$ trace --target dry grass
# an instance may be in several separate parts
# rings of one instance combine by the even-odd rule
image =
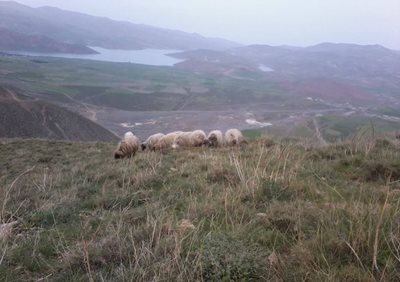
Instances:
[[[318,148],[306,148],[297,142],[270,142],[260,139],[241,149],[235,148],[208,149],[202,148],[166,153],[141,153],[131,160],[113,161],[111,153],[115,144],[96,143],[92,144],[32,140],[24,141],[5,141],[0,144],[0,189],[1,225],[14,222],[10,235],[0,240],[0,277],[6,281],[181,281],[266,281],[398,281],[400,277],[400,178],[400,152],[398,146],[384,140],[355,141]]]

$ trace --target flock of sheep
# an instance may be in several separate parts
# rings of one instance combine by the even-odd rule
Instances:
[[[132,132],[125,133],[123,138],[119,143],[117,148],[114,152],[114,158],[116,159],[133,157],[139,149],[153,151],[163,151],[169,149],[174,149],[188,147],[193,147],[208,146],[212,147],[233,146],[247,143],[239,129],[229,129],[224,134],[219,130],[211,131],[207,136],[203,130],[198,130],[187,132],[178,131],[166,134],[158,133],[150,136],[142,144],[140,141]]]

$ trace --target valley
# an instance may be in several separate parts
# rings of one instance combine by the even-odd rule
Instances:
[[[144,138],[152,133],[200,128],[206,131],[217,128],[223,130],[233,127],[272,135],[312,138],[317,144],[324,140],[335,141],[345,139],[363,128],[376,124],[382,125],[382,133],[395,134],[400,127],[398,115],[400,111],[399,103],[400,97],[396,94],[400,87],[396,79],[386,82],[375,76],[376,83],[371,80],[365,85],[361,71],[354,80],[345,81],[340,72],[330,79],[327,74],[321,71],[319,76],[300,77],[295,73],[289,74],[278,70],[277,65],[273,65],[274,71],[267,72],[258,69],[258,65],[245,69],[241,56],[223,63],[223,56],[218,59],[204,61],[201,56],[191,57],[173,67],[144,65],[48,57],[11,56],[5,55],[0,57],[0,84],[11,85],[21,90],[24,94],[65,108],[95,122],[117,135],[121,135],[128,130],[134,131],[139,137]],[[323,124],[325,128],[315,128],[314,120],[319,124]],[[356,122],[343,122],[349,125],[343,125],[342,119]],[[196,68],[189,65],[195,61]],[[213,51],[214,56],[220,53]]]

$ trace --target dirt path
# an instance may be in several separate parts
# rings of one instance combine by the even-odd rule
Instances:
[[[88,114],[88,118],[92,121],[96,122],[97,120],[97,111],[96,111],[87,104],[82,102],[78,100],[77,100],[69,95],[65,93],[61,93],[70,100],[79,105],[83,107],[84,108],[86,113]]]
[[[6,88],[5,87],[5,91],[10,95],[12,99],[19,103],[22,101],[22,100],[17,97],[14,92]]]
[[[47,128],[46,123],[47,125],[46,111],[46,107],[44,104],[41,110],[41,113],[43,121],[42,122],[42,126]]]
[[[186,92],[189,96],[180,104],[177,105],[174,109],[174,111],[179,111],[184,110],[184,109],[188,104],[194,100],[197,95],[196,93],[192,93],[190,89],[185,87],[186,88],[184,88]]]
[[[31,112],[31,110],[26,104],[24,100],[19,99],[15,93],[9,89],[8,88],[4,88],[8,95],[9,94],[11,98],[11,99],[18,103],[18,105],[19,105],[24,109],[29,112]]]
[[[314,117],[313,122],[315,129],[315,135],[319,141],[323,146],[328,144],[321,134],[317,120]]]
[[[57,128],[60,132],[65,140],[69,140],[68,136],[62,128],[58,123],[54,123]]]

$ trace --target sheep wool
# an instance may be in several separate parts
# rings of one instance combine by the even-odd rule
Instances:
[[[175,141],[175,139],[183,132],[179,131],[175,131],[177,132],[172,132],[165,135],[161,137],[155,145],[154,148],[154,150],[165,150],[170,148],[174,145]]]
[[[148,137],[145,142],[144,141],[141,145],[142,150],[148,149],[149,151],[154,150],[154,148],[158,141],[164,136],[166,136],[162,133],[156,133],[158,134],[154,134]]]
[[[138,138],[131,132],[126,132],[123,138],[119,143],[116,150],[114,152],[114,157],[115,159],[126,158],[124,157],[130,158],[134,156],[138,150],[139,148],[140,142]]]
[[[230,129],[226,131],[225,136],[225,144],[229,146],[233,146],[242,144],[243,143],[247,143],[244,139],[244,138],[240,130],[236,129]]]
[[[204,131],[202,130],[194,130],[190,135],[190,140],[191,146],[196,147],[198,147],[206,144],[207,138],[207,137]]]
[[[210,147],[220,147],[224,145],[224,141],[223,134],[220,130],[214,130],[210,132],[207,137],[207,142]]]
[[[191,145],[191,136],[192,132],[183,132],[179,134],[178,134],[175,140],[173,145],[171,146],[175,149],[181,147],[190,147]]]

